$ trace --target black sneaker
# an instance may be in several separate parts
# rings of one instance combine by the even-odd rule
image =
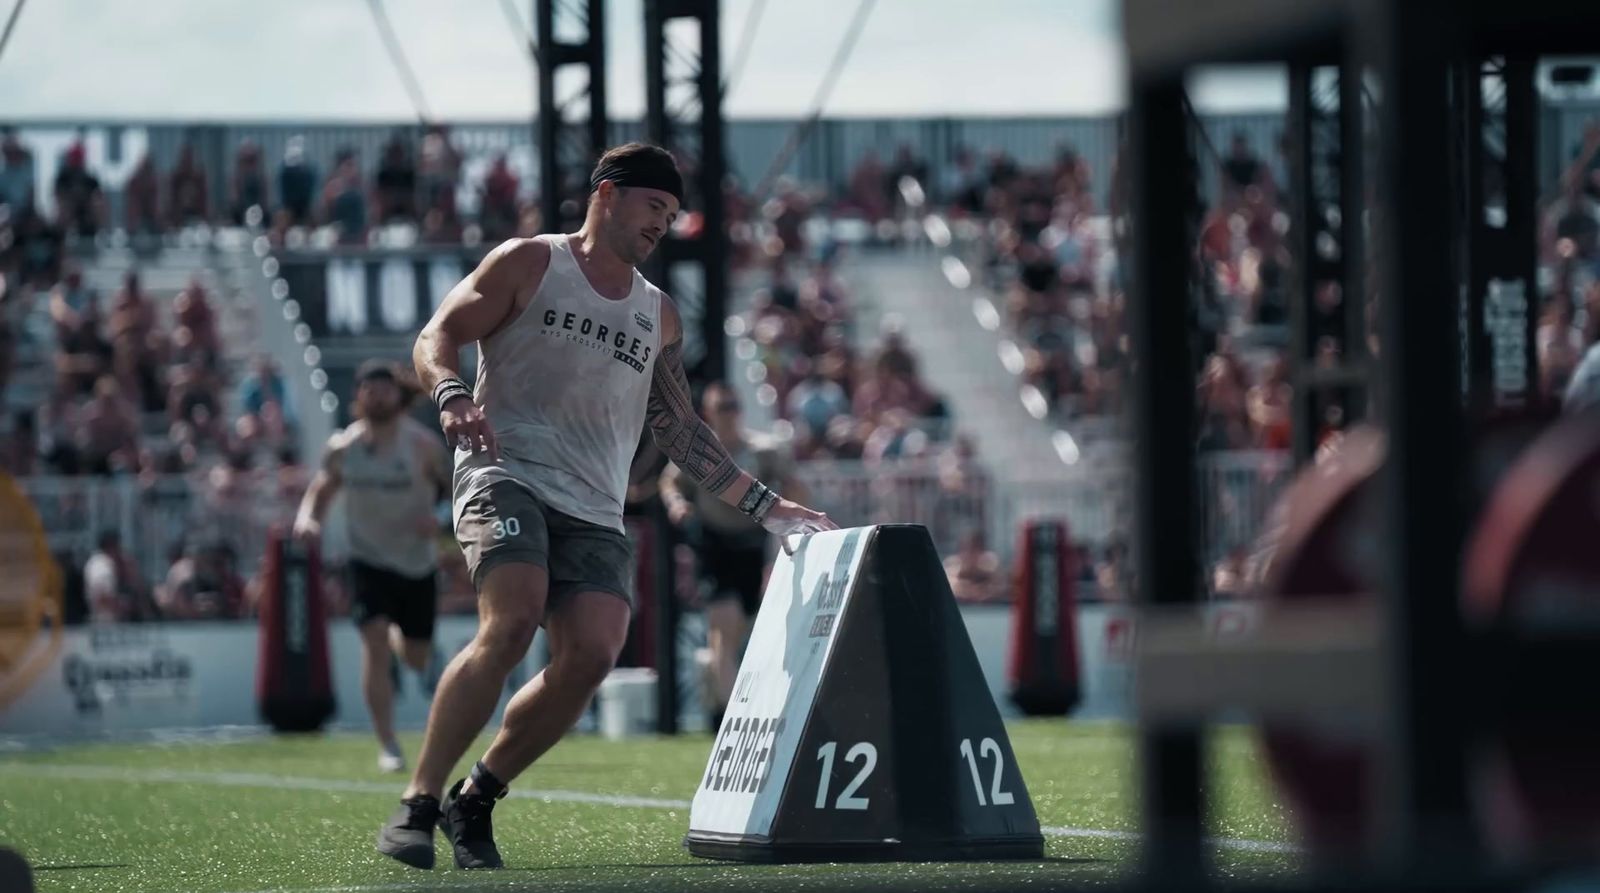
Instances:
[[[456,782],[447,793],[438,821],[439,828],[452,841],[456,866],[462,869],[497,869],[503,867],[503,862],[493,839],[491,814],[496,800],[505,796],[503,789],[497,797],[492,798],[474,794],[460,795],[465,779]]]
[[[413,867],[432,870],[435,863],[433,832],[440,820],[441,810],[439,801],[432,796],[421,795],[402,800],[400,805],[381,829],[377,839],[376,849],[381,853]]]

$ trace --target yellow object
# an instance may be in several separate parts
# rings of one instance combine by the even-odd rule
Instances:
[[[0,472],[0,711],[23,694],[61,651],[63,639],[62,579],[48,548],[46,535],[37,511],[12,478]]]

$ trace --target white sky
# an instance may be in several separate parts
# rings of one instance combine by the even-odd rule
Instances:
[[[0,64],[0,117],[40,118],[405,120],[415,115],[378,37],[366,0],[44,0],[28,4]],[[1115,110],[1123,99],[1118,0],[879,0],[827,107],[829,115],[1088,114]],[[435,116],[446,119],[505,119],[529,115],[535,107],[531,63],[510,31],[499,0],[383,0]],[[856,7],[856,0],[767,0],[749,60],[725,108],[730,117],[792,116],[804,113]],[[642,0],[608,0],[610,112],[615,117],[636,117],[643,109]],[[1222,76],[1197,83],[1197,104],[1219,110],[1281,107],[1281,78]],[[723,52],[728,65],[753,0],[723,0]],[[532,22],[532,0],[513,0],[525,22]]]

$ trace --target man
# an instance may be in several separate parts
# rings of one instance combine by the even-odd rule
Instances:
[[[99,534],[96,541],[96,550],[86,562],[83,573],[85,593],[91,620],[96,623],[111,623],[136,619],[135,607],[138,601],[135,590],[136,578],[131,561],[123,550],[119,532],[109,528]]]
[[[288,405],[287,386],[275,360],[268,354],[263,353],[257,357],[253,364],[251,376],[241,383],[238,390],[238,403],[245,412],[255,415],[261,415],[265,406],[270,403],[276,403],[286,424],[293,426],[294,416]]]
[[[280,202],[289,215],[290,225],[305,226],[313,222],[312,208],[317,182],[316,170],[305,157],[305,137],[297,134],[287,140],[284,157],[279,169],[278,180]]]
[[[55,179],[54,188],[58,224],[69,233],[91,237],[98,231],[104,212],[104,198],[100,182],[87,167],[85,146],[80,141],[73,144],[64,155],[62,165]]]
[[[441,426],[456,447],[453,520],[479,599],[479,631],[440,678],[419,761],[399,808],[379,832],[377,850],[416,867],[432,868],[435,824],[450,838],[458,868],[497,868],[503,864],[492,837],[491,810],[507,785],[569,731],[614,663],[626,637],[631,607],[630,552],[621,517],[630,463],[646,423],[660,448],[696,482],[780,536],[835,528],[826,516],[784,499],[742,470],[695,412],[682,360],[683,325],[673,302],[636,271],[674,221],[682,199],[682,179],[670,155],[658,147],[630,143],[604,153],[593,174],[587,216],[578,233],[511,240],[498,247],[450,293],[418,339],[413,355],[418,372],[440,410]],[[472,770],[441,798],[449,772],[494,712],[503,681],[523,657],[540,625],[548,631],[550,665],[512,697],[494,742]],[[479,368],[474,392],[459,379],[459,351],[478,342]]]
[[[167,211],[170,226],[177,228],[205,222],[208,214],[209,196],[207,173],[193,143],[185,141],[180,150],[180,154],[168,178],[169,188]]]
[[[709,491],[698,486],[674,462],[661,475],[660,489],[671,523],[686,530],[696,543],[706,610],[713,691],[708,717],[713,734],[719,728],[736,680],[738,656],[762,596],[766,565],[766,533],[762,527]],[[725,384],[711,383],[703,392],[702,413],[715,435],[739,465],[754,469],[762,479],[773,481],[791,495],[805,499],[804,490],[772,440],[744,430],[737,396]]]
[[[380,749],[377,764],[382,772],[399,772],[406,766],[393,725],[394,681],[391,676],[391,652],[417,672],[427,668],[436,618],[436,505],[448,487],[447,461],[435,435],[404,413],[410,396],[402,385],[397,364],[371,359],[358,368],[354,410],[358,420],[330,438],[319,470],[303,497],[294,525],[295,535],[306,541],[320,541],[323,520],[336,493],[345,490],[350,553],[349,568],[353,618],[359,628],[363,654],[362,687]]]

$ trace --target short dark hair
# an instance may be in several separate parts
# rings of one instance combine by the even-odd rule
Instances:
[[[630,142],[608,150],[601,156],[591,174],[589,189],[591,196],[603,181],[610,180],[619,188],[638,186],[658,189],[674,195],[681,203],[684,197],[684,185],[682,175],[672,154],[660,146],[638,142]]]
[[[359,395],[361,385],[367,381],[374,380],[388,381],[396,387],[399,393],[399,409],[402,413],[408,411],[411,405],[420,392],[420,388],[414,377],[410,374],[397,362],[381,358],[374,358],[364,362],[357,370],[353,387],[352,414],[357,418],[364,418],[364,412]]]
[[[676,167],[676,161],[670,152],[661,146],[649,143],[634,141],[613,147],[602,154],[595,166],[594,171],[598,171],[611,164],[619,162],[627,162],[640,160],[663,161]]]

